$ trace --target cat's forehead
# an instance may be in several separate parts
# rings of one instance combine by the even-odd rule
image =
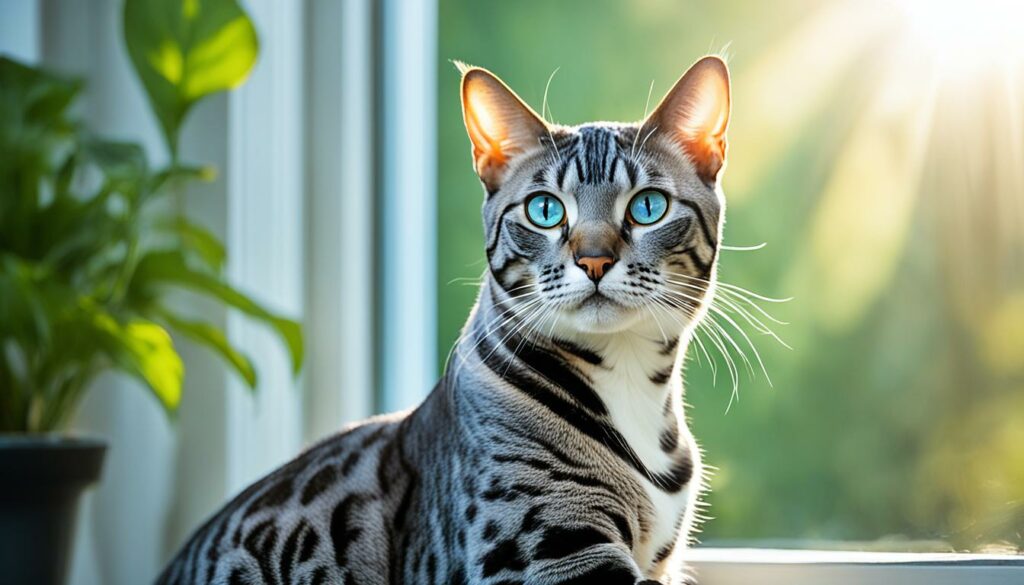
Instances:
[[[623,187],[635,182],[639,170],[634,143],[638,130],[635,125],[605,122],[595,122],[572,127],[561,127],[553,131],[551,139],[556,147],[546,158],[546,169],[542,169],[546,179],[563,191],[588,191],[612,186]]]

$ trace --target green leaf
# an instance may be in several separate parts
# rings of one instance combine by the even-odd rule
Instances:
[[[4,121],[14,123],[48,125],[65,123],[60,119],[81,88],[81,83],[75,80],[69,80],[40,69],[30,67],[0,55],[0,111],[6,116],[18,116]]]
[[[185,319],[174,314],[169,311],[161,309],[159,313],[161,317],[172,329],[213,350],[232,366],[251,388],[255,388],[257,380],[257,374],[249,359],[229,343],[223,331],[208,323],[204,322]]]
[[[124,35],[130,58],[147,92],[172,154],[176,156],[179,129],[190,108],[205,96],[236,87],[245,81],[258,55],[258,39],[253,24],[235,0],[126,0],[124,11]]]
[[[82,145],[83,153],[100,168],[108,180],[120,187],[126,185],[136,190],[144,183],[143,179],[147,176],[148,168],[145,151],[136,143],[110,141],[96,138],[91,138],[84,141]]]
[[[107,353],[120,368],[142,380],[149,387],[168,413],[174,413],[180,402],[184,366],[180,357],[174,348],[171,336],[164,328],[155,323],[139,319],[133,320],[123,325],[104,312],[96,311],[94,315],[94,325],[97,330],[107,335]]]
[[[183,246],[197,255],[207,265],[215,272],[221,272],[226,258],[226,251],[221,241],[212,233],[200,225],[179,216],[157,224],[157,228],[169,232],[180,239]]]
[[[149,185],[150,192],[156,192],[160,190],[172,180],[197,180],[207,182],[215,180],[217,176],[216,168],[210,165],[183,165],[177,164],[154,174]]]
[[[304,357],[304,351],[301,326],[293,320],[281,317],[269,311],[252,299],[223,281],[219,276],[196,270],[189,266],[181,252],[176,250],[165,250],[149,252],[138,263],[134,277],[137,286],[150,286],[156,284],[167,284],[182,287],[204,295],[211,296],[267,324],[281,337],[289,350],[294,374],[299,373]]]

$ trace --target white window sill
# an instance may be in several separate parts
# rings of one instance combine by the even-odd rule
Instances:
[[[842,585],[882,584],[905,585],[1024,585],[1024,557],[1008,555],[990,555],[931,553],[887,553],[836,551],[721,548],[696,548],[689,551],[688,557],[701,585]]]

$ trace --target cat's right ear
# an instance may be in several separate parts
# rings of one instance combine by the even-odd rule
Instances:
[[[456,63],[462,73],[461,96],[464,121],[473,148],[474,168],[489,192],[495,191],[500,185],[507,166],[514,158],[535,148],[541,148],[541,139],[549,133],[547,124],[501,80],[487,70]]]

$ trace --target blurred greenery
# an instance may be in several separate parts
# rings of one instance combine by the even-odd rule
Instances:
[[[958,70],[910,33],[898,3],[792,0],[773,3],[579,0],[484,3],[467,0],[441,0],[439,90],[439,346],[453,344],[475,298],[476,286],[452,279],[479,277],[484,268],[480,209],[483,193],[472,169],[459,109],[458,74],[448,60],[457,59],[494,70],[539,111],[549,76],[557,70],[546,99],[554,122],[641,119],[653,79],[653,103],[699,55],[725,50],[733,72],[734,108],[724,186],[729,206],[725,243],[736,246],[769,243],[759,251],[723,251],[719,272],[722,280],[771,296],[795,297],[790,303],[766,307],[789,325],[777,329],[792,351],[763,336],[755,339],[772,379],[743,376],[738,401],[729,408],[731,385],[721,370],[715,386],[709,368],[690,358],[686,374],[688,417],[712,467],[709,516],[702,541],[772,539],[775,543],[819,541],[880,541],[873,548],[1021,549],[1024,545],[1024,177],[1020,168],[1022,71],[1021,60],[996,64],[986,55]]]
[[[258,38],[252,22],[234,0],[128,0],[124,6],[124,33],[127,50],[138,75],[147,92],[172,154],[176,154],[179,129],[190,108],[207,95],[237,87],[244,82],[256,61],[259,50]]]
[[[83,84],[0,57],[0,187],[0,432],[45,432],[60,428],[71,416],[85,391],[100,372],[114,368],[140,379],[170,415],[179,405],[185,368],[169,333],[173,331],[215,351],[253,388],[256,384],[256,369],[216,325],[178,313],[167,300],[170,289],[187,290],[244,313],[270,326],[288,347],[296,372],[302,362],[303,348],[299,323],[273,314],[224,280],[225,250],[218,238],[183,215],[179,202],[187,182],[212,177],[212,169],[179,163],[177,137],[189,107],[208,95],[241,84],[255,61],[257,42],[249,20],[233,0],[207,0],[200,7],[194,0],[129,0],[124,4],[127,45],[166,135],[171,161],[166,168],[151,170],[148,155],[139,144],[109,141],[89,131],[71,113]],[[177,59],[179,72],[156,80],[156,59]],[[174,34],[139,37],[141,31],[170,31]]]

